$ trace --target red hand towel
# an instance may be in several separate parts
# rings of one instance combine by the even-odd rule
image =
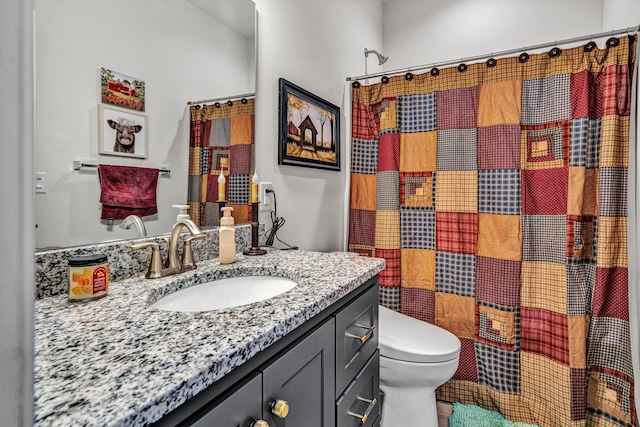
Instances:
[[[121,220],[132,214],[142,217],[157,214],[156,190],[159,170],[152,168],[106,165],[100,164],[99,169],[101,192],[100,201],[103,205],[101,219],[110,219]]]

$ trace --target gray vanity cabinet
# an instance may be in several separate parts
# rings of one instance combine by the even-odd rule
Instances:
[[[263,380],[263,419],[268,422],[270,427],[298,426],[303,427],[335,427],[334,410],[335,363],[334,332],[335,324],[334,319],[330,319],[321,327],[312,333],[285,354],[262,370]],[[281,418],[271,412],[271,408],[278,399],[288,403],[288,413],[285,418]]]
[[[270,427],[377,427],[379,423],[379,364],[377,319],[379,293],[376,276],[354,292],[296,328],[287,335],[190,400],[155,424],[157,426],[248,427],[256,420],[263,420]],[[274,414],[273,407],[277,401],[278,405]]]

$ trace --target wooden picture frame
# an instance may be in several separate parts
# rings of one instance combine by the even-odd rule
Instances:
[[[279,84],[280,91],[279,110],[279,131],[278,164],[309,167],[336,171],[340,171],[340,108],[280,77]]]
[[[148,158],[148,116],[142,113],[101,104],[98,109],[99,123],[99,154],[130,157],[141,158]]]

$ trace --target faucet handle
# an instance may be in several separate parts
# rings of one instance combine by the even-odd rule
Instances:
[[[206,237],[204,233],[199,233],[201,234],[197,234],[187,237],[184,241],[183,250],[182,265],[183,271],[190,270],[196,268],[196,264],[193,258],[193,253],[191,243],[194,240],[200,240]]]
[[[130,248],[136,250],[143,249],[148,247],[152,247],[152,255],[151,260],[148,271],[145,277],[149,279],[159,278],[162,277],[162,271],[163,267],[162,260],[162,256],[160,250],[160,244],[152,242],[145,242],[142,243],[130,245]]]

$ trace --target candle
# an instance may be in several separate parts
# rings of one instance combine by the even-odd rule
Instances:
[[[259,200],[258,195],[258,187],[259,179],[257,173],[254,173],[252,180],[251,191],[251,202],[254,203],[258,203]]]
[[[223,174],[223,169],[221,168],[219,177],[218,178],[218,201],[225,201],[225,182],[226,182],[225,178]]]

